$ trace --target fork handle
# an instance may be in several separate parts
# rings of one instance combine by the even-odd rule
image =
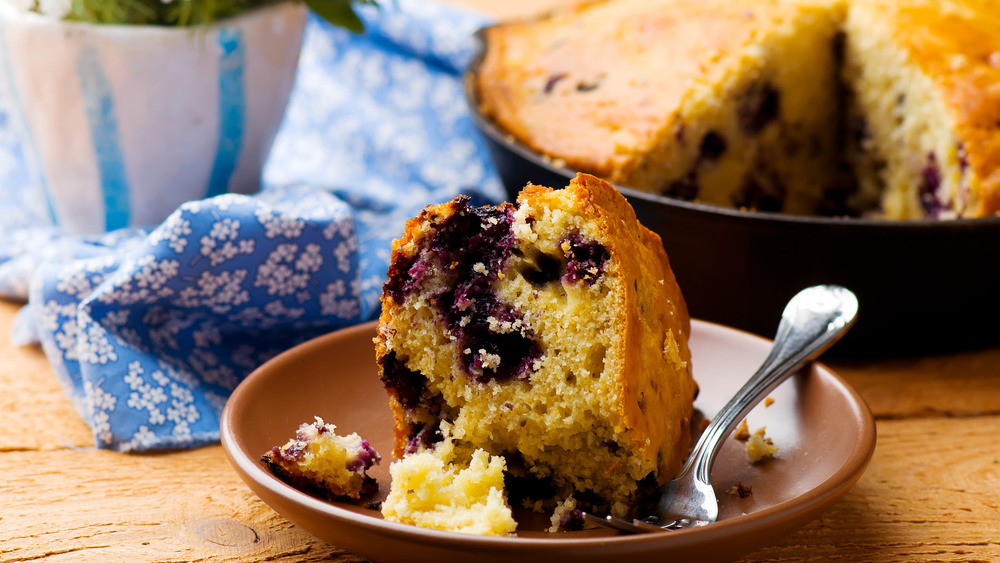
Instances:
[[[757,371],[725,406],[716,414],[699,439],[679,476],[694,470],[697,480],[708,483],[711,466],[724,438],[730,435],[736,426],[765,395],[771,392],[797,370],[821,354],[839,339],[856,320],[858,305],[856,296],[845,288],[833,285],[820,285],[804,289],[790,300],[783,312],[771,351]]]

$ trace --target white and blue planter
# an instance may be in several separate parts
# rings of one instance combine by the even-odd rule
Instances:
[[[67,233],[96,233],[128,226],[156,226],[182,203],[228,192],[251,193],[259,189],[262,168],[284,114],[295,75],[307,10],[302,3],[284,3],[267,6],[210,26],[188,28],[100,25],[66,22],[20,10],[0,0],[0,95],[6,96],[28,153],[26,157],[38,189],[44,190],[54,223]]]

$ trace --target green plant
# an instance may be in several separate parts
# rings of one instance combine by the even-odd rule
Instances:
[[[353,2],[360,4],[377,5],[377,0],[305,0],[308,6],[321,17],[331,23],[345,28],[356,33],[360,33],[364,31],[364,25],[354,10]]]
[[[194,26],[208,24],[262,6],[281,0],[72,0],[70,10],[65,19],[72,21],[107,24],[181,26]],[[333,24],[360,33],[365,28],[354,10],[355,4],[378,5],[376,0],[304,0],[309,7],[321,17]]]

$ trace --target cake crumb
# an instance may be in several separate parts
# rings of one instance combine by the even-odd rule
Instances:
[[[757,463],[767,458],[772,458],[779,448],[773,444],[771,439],[765,437],[765,431],[766,427],[761,427],[750,436],[746,444],[746,450],[751,463]]]
[[[366,471],[381,461],[381,456],[368,442],[356,433],[344,436],[338,435],[334,424],[327,423],[320,417],[316,416],[313,423],[302,423],[297,429],[294,437],[288,440],[284,445],[272,447],[261,456],[261,460],[275,476],[292,486],[310,494],[314,494],[330,500],[343,500],[357,502],[378,488],[374,479]]]
[[[479,354],[482,364],[483,369],[495,369],[501,364],[501,357],[497,354],[493,354],[484,349],[480,349]]]
[[[428,450],[408,455],[390,465],[391,483],[390,491],[381,508],[383,516],[386,520],[425,527],[481,535],[504,536],[515,533],[517,524],[505,499],[503,476],[506,466],[503,456],[492,456],[482,449],[475,450],[467,468],[451,464],[449,447],[440,451]]]
[[[678,369],[682,370],[687,368],[687,362],[682,359],[680,346],[672,330],[668,329],[666,332],[663,344],[663,354],[664,358],[672,362]]]
[[[729,491],[729,494],[733,496],[737,496],[740,498],[746,498],[752,495],[752,486],[745,485],[741,482],[737,482]]]
[[[576,508],[576,500],[571,497],[558,503],[550,519],[550,527],[546,530],[551,533],[555,533],[564,530],[574,531],[583,529],[584,520],[582,511]]]
[[[748,439],[750,436],[747,420],[745,418],[737,427],[733,434],[734,439],[742,441]]]

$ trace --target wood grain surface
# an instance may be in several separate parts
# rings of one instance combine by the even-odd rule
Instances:
[[[220,446],[148,455],[130,455],[97,450],[90,432],[62,390],[40,347],[13,347],[9,332],[20,303],[0,302],[0,561],[318,561],[355,562],[363,559],[321,542],[284,519],[256,498],[231,469]],[[829,365],[862,393],[877,418],[878,444],[869,468],[852,490],[830,510],[785,540],[743,559],[747,562],[780,561],[1000,561],[1000,348],[937,357],[866,362],[833,362]],[[483,0],[454,1],[504,17],[515,17],[560,4],[562,0],[487,2]]]
[[[94,449],[92,436],[61,389],[40,348],[33,346],[15,348],[8,333],[19,304],[0,300],[0,399],[4,413],[0,427],[0,560],[107,561],[364,561],[358,557],[323,543],[280,517],[255,497],[233,472],[219,446],[159,454],[131,455]],[[852,490],[828,512],[779,544],[753,554],[744,561],[1000,561],[1000,399],[1000,348],[932,358],[873,362],[834,362],[830,365],[861,392],[877,417],[878,445],[869,468]]]

